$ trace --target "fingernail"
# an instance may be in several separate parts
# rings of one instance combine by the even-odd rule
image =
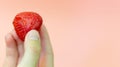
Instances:
[[[30,40],[39,40],[39,33],[35,30],[31,30],[31,32],[30,30],[26,36],[27,39]]]
[[[34,48],[38,49],[37,48],[39,49],[40,47],[40,39],[39,32],[35,30],[32,30],[28,32],[25,38],[25,43],[24,41],[25,47],[25,48],[29,47]]]

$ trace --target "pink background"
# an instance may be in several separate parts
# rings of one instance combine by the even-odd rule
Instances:
[[[4,36],[13,29],[12,23],[14,16],[18,13],[22,11],[33,11],[37,12],[43,17],[44,23],[48,29],[55,55],[55,67],[120,67],[120,1],[118,0],[0,0],[0,42],[0,67],[2,67],[3,60],[5,56],[5,47]]]

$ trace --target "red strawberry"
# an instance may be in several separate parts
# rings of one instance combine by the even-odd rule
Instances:
[[[42,19],[40,15],[34,12],[22,12],[18,14],[15,16],[13,23],[14,27],[14,28],[19,38],[20,38],[23,42],[27,33],[28,32],[33,29],[38,30],[39,30],[42,24]]]

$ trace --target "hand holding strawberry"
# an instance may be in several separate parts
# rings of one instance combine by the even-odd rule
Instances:
[[[16,16],[13,23],[15,30],[11,32],[5,37],[6,45],[6,57],[5,62],[3,66],[4,67],[54,67],[53,60],[53,53],[51,45],[47,31],[44,25],[42,25],[42,19],[37,13],[31,12],[23,12],[16,15]]]

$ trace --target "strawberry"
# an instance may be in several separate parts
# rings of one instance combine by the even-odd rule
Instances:
[[[14,28],[19,38],[23,41],[24,41],[26,35],[30,30],[34,29],[38,31],[40,28],[42,24],[42,20],[43,21],[40,15],[34,12],[20,12],[22,13],[18,13],[15,17],[13,23]]]

